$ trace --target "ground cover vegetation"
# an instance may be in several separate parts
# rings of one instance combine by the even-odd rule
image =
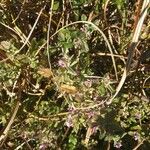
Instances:
[[[91,150],[112,150],[116,149],[127,150],[146,150],[150,149],[150,70],[150,35],[149,0],[92,0],[1,0],[0,5],[0,149],[5,150],[22,150],[31,149],[50,150],[54,149],[63,150],[72,150],[76,149]]]

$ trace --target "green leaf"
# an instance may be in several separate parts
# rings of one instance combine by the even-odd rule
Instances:
[[[83,21],[86,21],[87,19],[87,17],[84,13],[81,17],[82,22]]]
[[[71,134],[69,137],[69,146],[70,150],[73,150],[75,147],[77,143],[77,140],[76,136]]]
[[[98,91],[101,96],[105,95],[106,91],[105,86],[104,88],[104,84],[102,84],[98,87]]]
[[[73,47],[73,43],[72,42],[68,43],[67,42],[63,42],[63,47],[67,49],[68,48],[72,48]]]
[[[53,9],[54,11],[58,10],[59,6],[59,2],[54,2]]]
[[[129,129],[133,130],[142,130],[141,126],[139,125],[135,126],[134,126]]]
[[[116,0],[116,3],[119,10],[121,10],[123,7],[124,2],[123,4],[124,1],[120,0]]]

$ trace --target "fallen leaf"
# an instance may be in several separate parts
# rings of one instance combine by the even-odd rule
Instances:
[[[60,88],[61,90],[69,94],[73,94],[77,93],[77,88],[75,86],[71,86],[66,84],[62,84]]]
[[[48,68],[41,68],[38,70],[38,74],[39,74],[44,77],[47,78],[49,78],[53,76],[53,75],[52,71]]]

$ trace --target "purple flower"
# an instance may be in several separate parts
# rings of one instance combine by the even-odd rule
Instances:
[[[138,114],[135,114],[135,118],[137,119],[141,119],[141,117],[142,117],[140,113],[136,113]]]
[[[87,116],[88,114],[88,118],[92,118],[93,117],[95,113],[93,111],[89,111],[91,112],[88,112]]]
[[[92,85],[92,80],[88,80],[90,79],[87,80],[84,82],[85,86],[89,87],[89,89]]]
[[[46,143],[44,143],[39,146],[39,150],[44,150],[48,147]]]
[[[98,126],[94,126],[92,129],[92,133],[96,133],[98,129]]]
[[[69,112],[73,113],[75,111],[75,107],[73,105],[69,107],[68,110]]]
[[[121,141],[118,141],[114,143],[114,148],[115,146],[118,150],[122,145]]]
[[[72,117],[73,116],[69,115],[65,123],[66,126],[70,128],[71,127],[73,126]]]
[[[139,139],[139,135],[136,131],[134,134],[134,140],[138,141],[137,140]]]
[[[76,76],[80,76],[81,72],[79,69],[76,69]]]
[[[58,63],[59,66],[63,68],[67,67],[66,66],[66,64],[64,60],[59,60]]]

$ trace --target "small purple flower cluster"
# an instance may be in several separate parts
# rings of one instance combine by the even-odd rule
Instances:
[[[135,116],[136,119],[141,119],[142,115],[139,113],[138,112]]]
[[[39,150],[46,150],[48,147],[47,143],[43,143],[39,146]]]
[[[122,144],[121,141],[118,141],[114,143],[114,148],[115,146],[118,150],[121,146],[122,148]]]
[[[95,114],[94,111],[91,111],[87,113],[89,119],[93,117],[94,117]]]
[[[84,83],[86,87],[90,88],[92,85],[92,80],[89,80],[89,79],[84,82]]]
[[[67,66],[65,61],[61,59],[58,61],[58,65],[63,68],[67,68],[65,67]]]
[[[136,132],[134,132],[134,139],[135,141],[139,140],[139,134]]]
[[[73,126],[72,118],[71,114],[70,114],[67,119],[65,123],[65,125],[69,128]]]

